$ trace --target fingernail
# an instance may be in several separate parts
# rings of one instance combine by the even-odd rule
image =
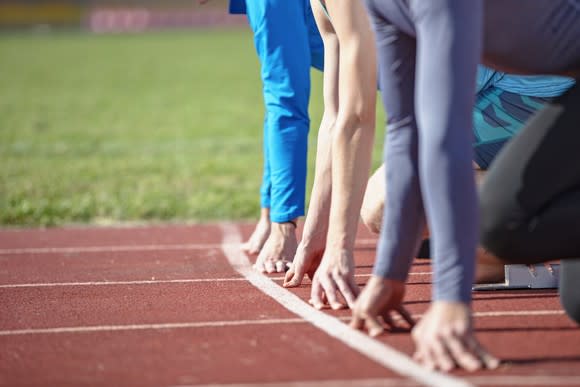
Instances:
[[[379,328],[375,328],[370,330],[369,335],[373,337],[379,336],[383,331],[383,330]]]

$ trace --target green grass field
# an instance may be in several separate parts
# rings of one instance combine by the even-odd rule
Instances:
[[[73,32],[48,35],[22,34],[0,35],[0,225],[59,225],[75,223],[103,224],[138,221],[183,221],[194,222],[224,219],[255,219],[259,210],[259,189],[262,163],[261,144],[263,113],[258,63],[250,33],[246,30],[206,30],[111,36],[98,36]],[[322,112],[322,73],[313,72],[308,192],[312,182],[317,128]],[[374,165],[379,163],[383,137],[383,112],[378,115]]]

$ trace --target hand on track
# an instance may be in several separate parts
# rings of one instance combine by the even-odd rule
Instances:
[[[308,274],[309,278],[313,279],[316,271],[320,264],[324,251],[324,244],[322,244],[316,248],[307,248],[304,243],[299,243],[294,259],[289,269],[286,273],[283,285],[285,287],[296,287],[301,284],[305,274]]]
[[[471,315],[471,311],[468,305],[456,302],[440,302],[433,303],[425,315],[412,331],[412,337],[416,347],[413,358],[428,369],[436,370],[449,371],[457,367],[470,371],[475,371],[483,368],[494,369],[499,366],[499,360],[485,350],[477,340],[473,330]]]
[[[333,309],[341,309],[347,306],[352,308],[359,293],[359,289],[354,278],[354,260],[352,252],[344,250],[334,251],[327,248],[324,253],[319,267],[314,275],[311,293],[311,298],[310,302],[315,308],[320,309],[324,308],[327,304]],[[341,298],[341,294],[344,301]]]
[[[414,321],[410,315],[402,305],[405,290],[405,286],[403,282],[381,278],[373,275],[365,286],[354,306],[352,316],[351,327],[358,329],[366,329],[370,336],[376,336],[382,333],[386,324],[394,328],[404,328],[399,323],[398,319],[394,319],[393,312],[397,312],[408,325],[410,327],[414,326]]]

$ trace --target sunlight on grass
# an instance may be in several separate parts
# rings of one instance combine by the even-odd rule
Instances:
[[[7,225],[58,225],[62,224],[131,221],[205,221],[223,219],[253,219],[259,212],[258,194],[262,166],[261,145],[263,111],[259,70],[251,35],[247,30],[213,30],[114,36],[97,36],[78,33],[47,35],[5,35],[0,37],[0,213],[0,223]],[[317,126],[322,113],[322,75],[313,71],[312,102],[312,125],[309,160],[309,192],[313,173]],[[378,164],[383,135],[379,124],[373,162]]]

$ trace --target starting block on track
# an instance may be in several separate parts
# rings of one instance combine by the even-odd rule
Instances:
[[[558,288],[560,271],[560,264],[538,264],[534,265],[514,264],[512,265],[505,265],[505,281],[502,283],[478,284],[473,286],[472,290],[476,291],[493,290],[539,289],[551,289]]]

